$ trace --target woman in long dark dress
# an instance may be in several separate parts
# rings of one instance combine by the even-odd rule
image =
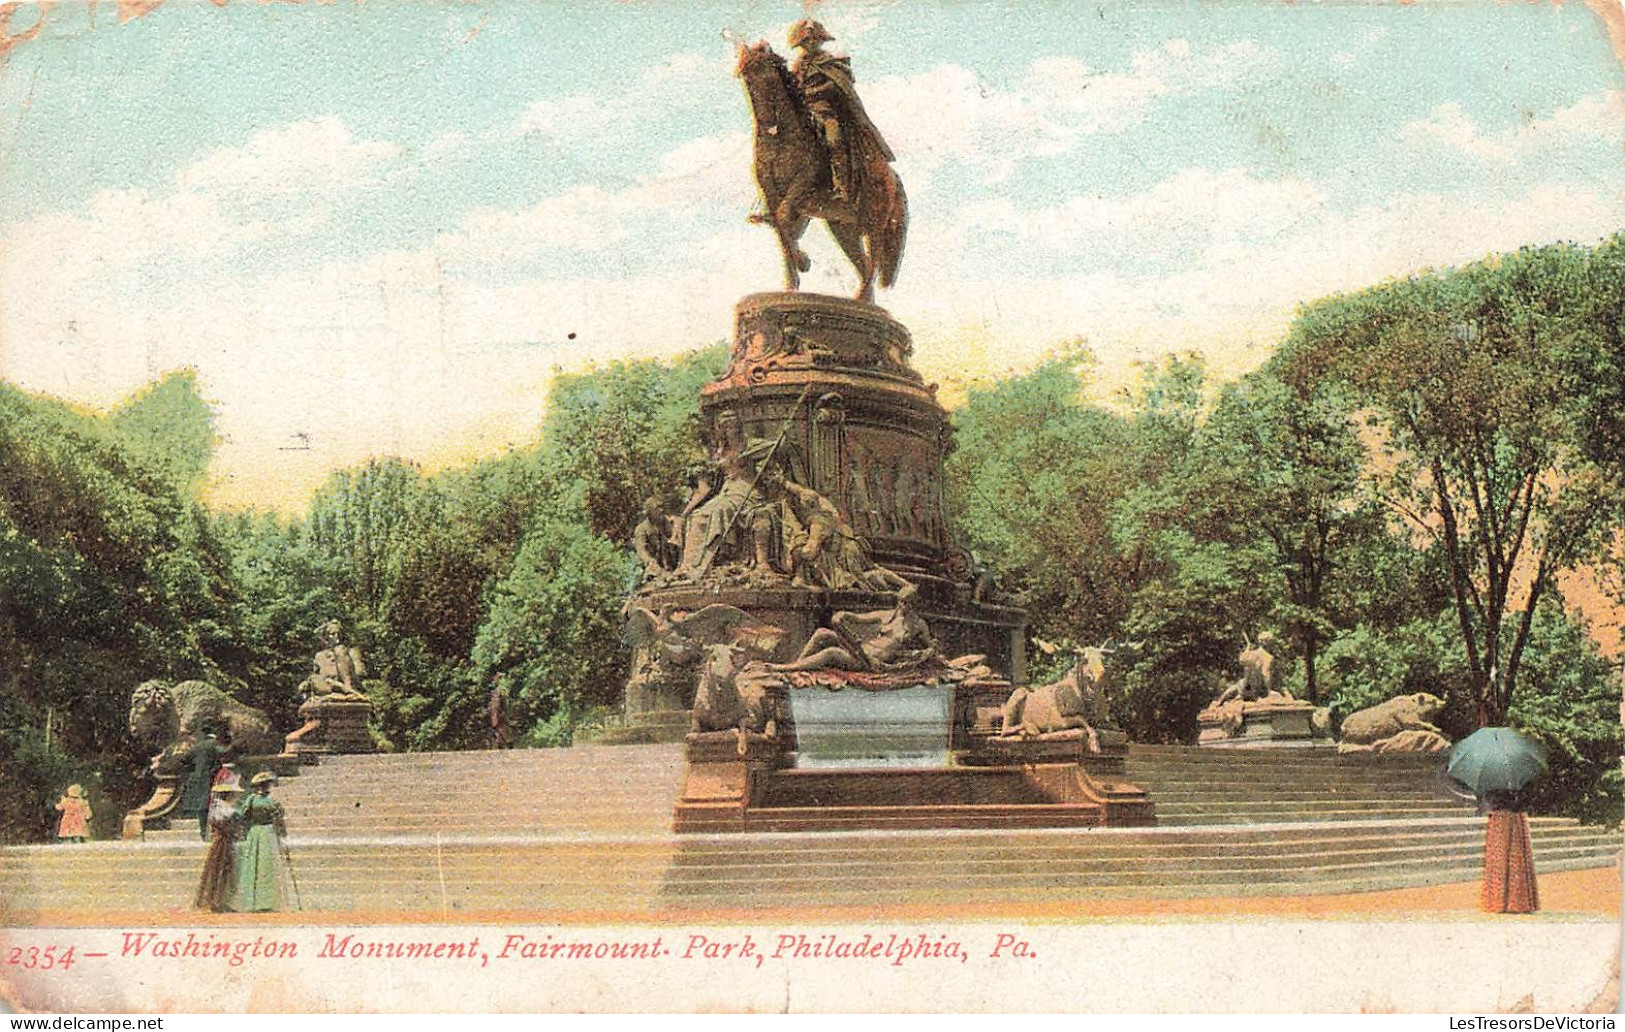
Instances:
[[[1516,792],[1489,791],[1485,794],[1483,802],[1488,811],[1481,904],[1483,910],[1493,913],[1531,913],[1539,910],[1537,885],[1527,820]]]
[[[207,855],[194,904],[196,909],[218,912],[230,911],[236,887],[235,839],[236,823],[235,798],[239,790],[229,782],[213,786],[207,816],[209,828],[213,838]]]

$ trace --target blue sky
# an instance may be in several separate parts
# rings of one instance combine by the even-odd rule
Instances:
[[[552,371],[621,355],[663,355],[724,337],[739,294],[777,287],[778,257],[766,231],[749,225],[748,116],[725,35],[781,41],[800,4],[380,3],[302,6],[174,1],[121,24],[112,5],[53,7],[39,38],[14,46],[0,67],[0,374],[29,387],[104,405],[168,367],[197,366],[226,432],[212,491],[225,504],[268,501],[293,509],[329,469],[385,452],[440,464],[518,444],[534,433]],[[1625,79],[1598,16],[1586,6],[966,3],[826,4],[815,9],[852,57],[869,110],[892,143],[911,199],[911,235],[899,288],[881,301],[915,330],[919,365],[951,384],[1029,365],[1058,343],[1082,335],[1101,353],[1107,384],[1170,349],[1202,349],[1224,375],[1246,371],[1269,352],[1297,302],[1419,268],[1554,239],[1594,240],[1624,226]],[[848,292],[851,280],[815,226],[811,288]],[[311,451],[284,450],[296,432],[311,435]]]

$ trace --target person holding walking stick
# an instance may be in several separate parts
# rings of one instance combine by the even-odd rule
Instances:
[[[237,891],[234,908],[240,912],[268,912],[282,909],[282,897],[278,874],[278,860],[287,858],[287,850],[283,842],[286,832],[283,807],[269,796],[275,777],[270,771],[261,771],[250,780],[251,792],[237,807],[237,820],[243,834],[237,851]]]

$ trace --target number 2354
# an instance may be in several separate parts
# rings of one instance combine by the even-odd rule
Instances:
[[[25,947],[15,946],[6,951],[5,965],[32,969],[49,970],[55,968],[70,970],[74,962],[75,947],[69,946],[64,949],[53,945],[44,947],[32,946]]]

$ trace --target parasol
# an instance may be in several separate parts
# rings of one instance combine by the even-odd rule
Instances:
[[[1478,730],[1456,744],[1451,750],[1446,771],[1454,779],[1481,797],[1491,792],[1515,792],[1523,789],[1547,768],[1546,749],[1538,743],[1508,727],[1486,727]]]

